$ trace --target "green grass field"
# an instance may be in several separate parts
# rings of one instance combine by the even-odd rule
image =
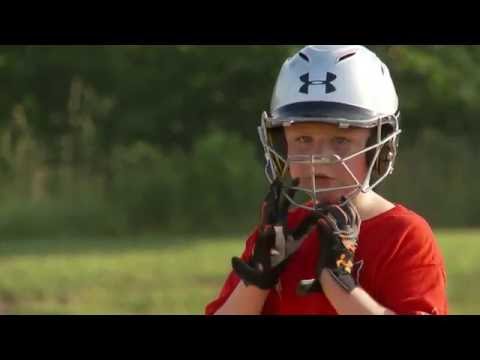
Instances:
[[[42,240],[30,241],[0,242],[0,313],[13,314],[202,314],[206,303],[217,294],[229,270],[231,256],[240,253],[243,247],[243,238],[184,239],[180,238],[164,239],[151,236],[133,239],[67,239],[63,242]],[[437,235],[447,263],[450,310],[452,314],[480,314],[480,288],[477,284],[480,277],[480,231],[438,231]]]

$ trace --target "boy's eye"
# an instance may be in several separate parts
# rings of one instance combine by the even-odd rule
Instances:
[[[296,139],[296,142],[304,144],[310,143],[312,142],[312,138],[308,136],[301,136]]]
[[[335,137],[333,140],[336,145],[346,145],[350,143],[351,141],[349,139],[342,137]]]

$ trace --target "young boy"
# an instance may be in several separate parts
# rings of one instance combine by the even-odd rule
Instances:
[[[273,96],[270,114],[264,113],[259,131],[267,160],[266,175],[272,185],[263,205],[260,225],[248,239],[241,258],[232,258],[233,269],[218,297],[206,306],[206,314],[316,314],[320,315],[347,314],[383,315],[388,314],[447,314],[446,277],[443,259],[430,226],[423,218],[401,205],[392,203],[372,190],[393,172],[400,131],[398,98],[388,69],[373,52],[361,46],[330,45],[306,47],[285,62],[278,77]],[[308,195],[309,201],[294,200],[297,194]]]

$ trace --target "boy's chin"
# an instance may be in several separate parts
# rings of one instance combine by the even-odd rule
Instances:
[[[317,198],[316,198],[318,205],[323,206],[338,204],[342,202],[342,197],[348,195],[340,192],[333,192],[331,193],[326,193],[317,195]]]
[[[349,191],[336,190],[338,191],[333,191],[320,193],[316,194],[315,200],[318,206],[326,206],[331,205],[338,204],[342,202],[342,197],[349,195]],[[312,202],[314,199],[312,198],[313,194],[312,193],[308,194],[299,190],[294,196],[296,200],[300,203]],[[307,187],[305,188],[311,191],[311,188]]]
[[[326,206],[330,205],[337,204],[339,203],[341,198],[339,197],[327,196],[329,197],[322,196],[321,197],[317,197],[317,204],[321,206]]]

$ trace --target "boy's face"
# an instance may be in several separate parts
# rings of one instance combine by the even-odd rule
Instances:
[[[328,156],[337,155],[342,159],[365,148],[371,132],[367,129],[356,128],[342,129],[334,125],[319,123],[298,123],[285,128],[285,133],[288,146],[288,156],[303,155]],[[356,185],[356,182],[341,163],[335,164],[314,164],[313,169],[315,176],[315,188],[320,189]],[[292,162],[289,167],[292,178],[300,178],[300,187],[313,189],[312,178],[312,165]],[[361,184],[364,180],[368,170],[367,165],[366,154],[364,153],[344,162]],[[322,204],[339,202],[342,196],[352,193],[352,189],[344,189],[317,194],[317,200]]]

